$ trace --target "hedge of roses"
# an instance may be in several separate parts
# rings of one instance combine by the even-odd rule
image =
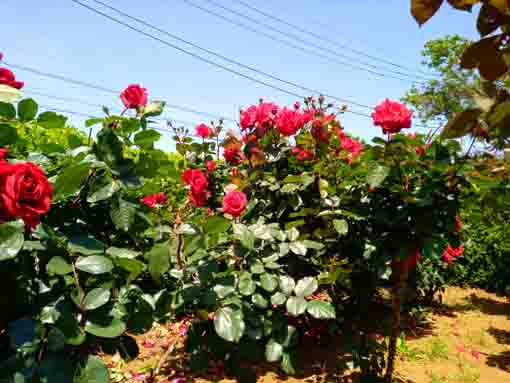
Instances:
[[[386,100],[374,110],[374,122],[388,137],[366,144],[347,134],[338,120],[341,113],[321,97],[287,107],[264,101],[246,108],[240,114],[241,137],[228,131],[220,143],[221,126],[197,125],[198,142],[176,130],[175,140],[180,159],[174,160],[154,146],[161,135],[151,127],[151,118],[161,113],[164,103],[149,101],[148,91],[139,85],[130,85],[119,97],[129,112],[86,121],[86,127],[102,124],[93,144],[51,151],[47,146],[31,151],[21,142],[19,130],[60,127],[61,116],[39,112],[34,100],[0,104],[0,136],[3,147],[0,165],[0,267],[18,272],[15,290],[26,298],[6,319],[8,342],[2,373],[17,381],[86,382],[108,382],[108,372],[102,360],[90,354],[97,346],[108,343],[128,359],[133,341],[127,334],[148,330],[153,322],[189,317],[189,327],[184,331],[191,369],[206,371],[209,358],[222,359],[230,372],[244,381],[254,381],[254,369],[242,368],[244,361],[278,363],[285,373],[292,374],[299,370],[296,354],[302,336],[324,329],[341,327],[355,340],[352,344],[353,365],[361,367],[365,374],[382,375],[384,351],[369,338],[370,304],[380,286],[393,286],[393,318],[386,375],[391,380],[396,341],[400,328],[400,293],[410,272],[421,262],[442,257],[447,265],[462,253],[457,219],[460,192],[469,186],[457,144],[400,132],[410,127],[411,114],[404,105]],[[14,87],[11,75],[0,77],[3,84]],[[164,179],[167,190],[157,189]]]

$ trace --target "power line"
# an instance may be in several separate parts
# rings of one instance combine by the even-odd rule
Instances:
[[[251,10],[268,18],[274,20],[290,27],[298,31],[306,34],[320,40],[328,42],[342,49],[348,50],[355,54],[393,66],[410,72],[409,74],[418,72],[428,76],[439,76],[436,74],[428,73],[421,70],[408,67],[386,59],[382,57],[369,54],[361,50],[356,49],[332,39],[323,34],[319,34],[295,24],[289,22],[281,18],[260,9],[250,4],[243,0],[232,0]],[[423,78],[427,78],[429,77],[417,76]]]
[[[222,5],[212,0],[205,0],[205,1],[237,16],[248,20],[250,23],[262,26],[264,28],[269,29],[307,46],[311,46],[319,50],[319,52],[296,44],[287,40],[280,39],[260,29],[254,28],[244,23],[240,23],[225,16],[195,3],[189,0],[181,0],[185,3],[191,6],[237,26],[263,36],[311,55],[321,57],[327,60],[353,69],[367,72],[380,77],[390,78],[406,82],[410,82],[423,83],[420,81],[401,77],[356,65],[348,61],[339,60],[320,52],[327,51],[335,56],[345,58],[349,58],[348,56],[328,48],[303,39],[294,34],[286,32],[271,25],[262,22],[247,15]],[[415,77],[411,75],[386,69],[388,71],[401,75]],[[378,70],[378,67],[372,64],[362,63]],[[97,0],[91,0],[97,2]]]
[[[13,68],[29,72],[39,76],[58,80],[64,82],[100,91],[108,94],[119,95],[121,92],[95,84],[79,80],[69,77],[42,71],[38,69],[8,62],[2,61],[2,63]],[[233,119],[213,114],[187,107],[169,103],[165,103],[168,107],[214,119],[221,119],[235,123],[237,123],[237,121]]]
[[[372,110],[371,106],[363,104],[347,99],[329,95],[312,88],[306,87],[294,82],[286,80],[276,76],[240,62],[184,39],[145,21],[141,19],[128,14],[119,9],[98,0],[91,0],[123,16],[179,41],[223,60],[227,62],[282,83],[302,90],[314,94],[322,94],[327,97],[338,101],[360,107],[368,110]],[[71,0],[107,18],[156,40],[200,60],[245,78],[255,82],[272,88],[297,98],[304,98],[304,96],[273,85],[229,68],[178,47],[154,36],[142,31],[108,15],[105,14],[76,0]]]

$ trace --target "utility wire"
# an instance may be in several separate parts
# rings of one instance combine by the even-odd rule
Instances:
[[[119,9],[98,0],[91,0],[123,16],[179,41],[209,54],[227,62],[282,83],[313,94],[322,94],[327,97],[334,100],[369,110],[373,110],[371,106],[353,101],[348,99],[326,94],[318,90],[307,87],[294,82],[289,81],[240,62],[184,39],[141,19],[128,14]],[[193,53],[186,51],[179,47],[177,49],[200,60],[245,78],[258,83],[272,88],[292,96],[300,98],[304,98],[304,96],[281,88],[231,69],[220,64],[218,64]],[[176,46],[149,34],[144,32],[108,15],[105,14],[76,0],[70,0],[87,8],[92,11],[145,35],[174,48]]]
[[[71,84],[88,88],[115,95],[119,95],[121,92],[95,84],[79,80],[69,77],[43,71],[35,68],[4,61],[1,62],[10,67],[35,74],[39,76],[54,79]],[[237,123],[237,121],[233,119],[213,114],[187,107],[168,103],[166,103],[166,106],[179,110],[215,119],[221,119],[235,123]]]
[[[439,74],[428,73],[419,69],[412,68],[381,57],[373,55],[351,47],[346,44],[340,43],[324,34],[319,34],[310,30],[285,20],[259,8],[258,8],[243,0],[231,0],[251,10],[268,18],[278,22],[317,39],[328,42],[342,49],[345,49],[355,54],[398,68],[408,71],[410,75],[420,73],[428,77],[417,75],[417,77],[421,77],[426,79],[430,79],[430,76],[439,76]]]
[[[420,84],[424,82],[415,79],[405,78],[356,65],[348,61],[336,59],[320,52],[326,51],[335,56],[343,58],[349,58],[342,54],[327,47],[305,40],[294,34],[289,33],[253,18],[247,15],[237,11],[211,0],[203,0],[226,11],[246,20],[251,24],[255,24],[267,29],[271,30],[293,40],[305,45],[304,47],[289,41],[281,39],[260,29],[255,28],[250,26],[246,23],[238,22],[210,9],[204,7],[193,1],[187,0],[180,0],[191,6],[244,29],[254,32],[258,35],[262,35],[272,40],[291,47],[311,55],[321,57],[327,60],[355,70],[364,71],[383,78],[389,78],[407,82],[415,82]],[[400,72],[398,72],[399,75],[415,77],[411,75]],[[364,63],[366,65],[378,69],[376,65]],[[306,48],[306,46],[311,46],[320,51]],[[98,0],[91,0],[95,2],[100,3]],[[386,69],[388,71],[395,73],[397,72]]]

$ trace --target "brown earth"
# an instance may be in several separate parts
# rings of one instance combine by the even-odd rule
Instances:
[[[425,321],[416,327],[412,326],[406,332],[405,340],[399,342],[399,358],[396,371],[395,382],[419,383],[510,383],[510,300],[478,289],[465,289],[450,287],[443,296],[443,305],[427,313]],[[311,339],[300,347],[299,364],[303,371],[295,377],[286,377],[279,374],[278,366],[266,366],[257,368],[258,383],[274,383],[357,382],[357,371],[340,368],[343,356],[341,350],[342,339],[340,335],[334,342],[329,342],[329,346],[317,345],[316,341]],[[141,352],[135,360],[127,363],[117,356],[102,354],[111,368],[112,380],[116,382],[150,382],[149,371],[155,367],[170,344],[176,339],[179,323],[165,326],[156,326],[146,334],[135,337]],[[207,376],[193,376],[182,363],[182,344],[178,343],[159,374],[152,382],[171,383],[178,376],[185,376],[185,382],[210,383],[215,382],[234,383],[235,381],[224,376],[220,363],[211,362]]]

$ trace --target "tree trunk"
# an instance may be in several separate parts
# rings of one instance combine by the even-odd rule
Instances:
[[[392,290],[392,327],[388,350],[388,360],[385,379],[385,383],[391,383],[394,370],[397,348],[397,341],[400,335],[401,315],[401,299],[400,295],[403,282],[403,274],[399,268],[395,267],[393,270],[393,282],[394,284]]]

